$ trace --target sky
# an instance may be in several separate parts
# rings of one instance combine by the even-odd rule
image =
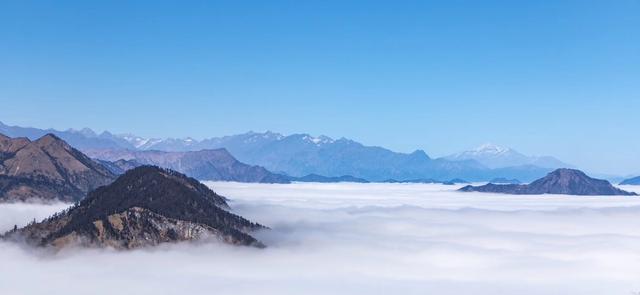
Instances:
[[[526,154],[552,155],[582,168],[603,173],[630,174],[640,173],[640,138],[638,134],[640,102],[640,1],[634,0],[607,1],[1,1],[0,12],[0,121],[12,125],[62,129],[89,127],[98,131],[129,132],[148,137],[213,137],[255,130],[347,137],[369,145],[377,145],[404,152],[422,149],[432,156],[443,156],[489,142],[512,147]]]

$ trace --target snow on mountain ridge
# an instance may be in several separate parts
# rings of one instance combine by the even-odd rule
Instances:
[[[512,150],[512,149],[505,147],[504,147],[490,143],[485,143],[471,151],[477,154],[485,153],[483,154],[492,154],[496,155],[505,154],[513,151]]]
[[[489,143],[485,143],[474,149],[457,153],[443,158],[445,159],[457,161],[466,160],[475,160],[490,168],[501,168],[505,167],[530,165],[547,168],[570,168],[572,166],[562,162],[554,157],[546,156],[527,156],[513,149]]]

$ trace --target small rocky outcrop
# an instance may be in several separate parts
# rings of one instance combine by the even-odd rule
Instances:
[[[177,172],[153,166],[142,166],[128,171],[111,184],[92,191],[86,198],[69,209],[54,215],[38,223],[33,223],[23,228],[14,230],[5,234],[4,239],[20,240],[35,246],[51,246],[58,248],[74,245],[89,247],[110,247],[118,249],[129,249],[157,245],[161,243],[198,240],[208,237],[217,239],[230,244],[263,247],[263,244],[250,235],[252,231],[266,228],[227,211],[228,206],[224,198],[196,180],[185,176]]]
[[[573,169],[557,169],[546,176],[527,185],[515,184],[507,184],[503,185],[490,183],[482,186],[466,186],[460,189],[460,191],[471,192],[487,192],[511,194],[525,194],[529,195],[538,194],[555,194],[578,195],[637,195],[634,193],[625,191],[615,187],[605,180],[591,178],[581,171]]]

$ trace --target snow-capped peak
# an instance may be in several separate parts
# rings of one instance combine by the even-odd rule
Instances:
[[[305,135],[302,139],[313,143],[317,145],[327,144],[329,143],[333,143],[334,141],[333,139],[327,136],[322,135],[317,137],[314,137],[309,135]]]
[[[511,151],[511,149],[493,144],[491,143],[485,143],[476,148],[469,152],[471,152],[477,154],[487,154],[498,155],[507,153]]]

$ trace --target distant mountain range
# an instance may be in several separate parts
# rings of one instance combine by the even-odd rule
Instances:
[[[149,139],[129,134],[117,135],[107,132],[98,134],[89,129],[60,131],[8,126],[0,123],[0,131],[11,136],[20,136],[33,137],[47,132],[51,132],[66,140],[75,147],[96,156],[95,150],[110,150],[182,152],[194,152],[204,150],[226,149],[240,162],[263,167],[275,174],[285,174],[291,177],[302,177],[313,174],[329,177],[338,177],[346,175],[369,181],[382,181],[393,179],[401,181],[415,179],[447,179],[460,178],[470,181],[487,181],[494,178],[515,178],[527,182],[543,176],[557,167],[570,167],[551,157],[528,157],[508,149],[486,146],[475,153],[463,153],[449,157],[433,159],[421,150],[410,153],[398,153],[381,147],[369,146],[344,138],[335,139],[325,136],[314,137],[307,134],[295,134],[287,136],[271,132],[260,133],[252,132],[236,135],[197,140],[191,138],[179,139]],[[509,150],[493,156],[486,156],[493,147],[497,151]],[[170,167],[193,176],[180,167]],[[114,161],[119,160],[110,156],[109,159]],[[207,174],[202,170],[198,170],[202,175]]]
[[[496,178],[495,178],[490,181],[490,183],[497,184],[521,184],[521,182],[517,179]]]
[[[493,144],[484,144],[472,150],[466,151],[448,156],[443,158],[453,161],[474,160],[489,168],[493,169],[517,166],[524,166],[528,165],[546,168],[569,168],[573,166],[570,165],[550,156],[527,156],[515,150]]]
[[[637,195],[634,193],[625,191],[615,187],[605,180],[591,178],[581,171],[572,169],[557,169],[546,176],[529,184],[495,184],[491,183],[481,186],[467,186],[460,189],[460,191],[471,192],[487,192],[511,194],[524,195],[547,194],[587,195]]]
[[[288,178],[292,181],[301,182],[331,183],[347,182],[356,183],[369,183],[368,180],[347,175],[336,177],[328,177],[315,174],[311,174],[301,177],[292,177]]]
[[[84,199],[71,208],[56,214],[38,223],[32,223],[21,229],[16,228],[0,237],[6,240],[23,241],[32,246],[51,246],[58,249],[71,246],[100,247],[109,247],[117,249],[129,249],[157,245],[161,243],[196,240],[208,237],[213,237],[230,244],[263,247],[263,244],[250,235],[251,231],[265,228],[264,226],[254,223],[229,212],[225,198],[217,194],[201,183],[194,179],[173,171],[150,166],[142,166],[128,171],[111,184],[94,190]]]
[[[17,201],[31,201],[37,199],[47,201],[63,201],[70,202],[82,199],[90,191],[100,186],[108,184],[114,180],[116,176],[102,165],[94,161],[69,145],[55,135],[47,134],[34,141],[24,138],[11,138],[0,134],[0,201],[6,202]]]
[[[640,176],[636,177],[628,179],[625,180],[620,183],[622,185],[640,185]]]
[[[289,177],[287,176],[273,173],[260,166],[254,166],[245,164],[235,159],[229,152],[224,149],[206,150],[183,152],[145,151],[138,151],[118,149],[112,150],[84,150],[91,157],[101,160],[116,173],[118,168],[123,172],[134,167],[142,165],[154,165],[175,170],[200,180],[227,181],[273,183],[289,183]]]

